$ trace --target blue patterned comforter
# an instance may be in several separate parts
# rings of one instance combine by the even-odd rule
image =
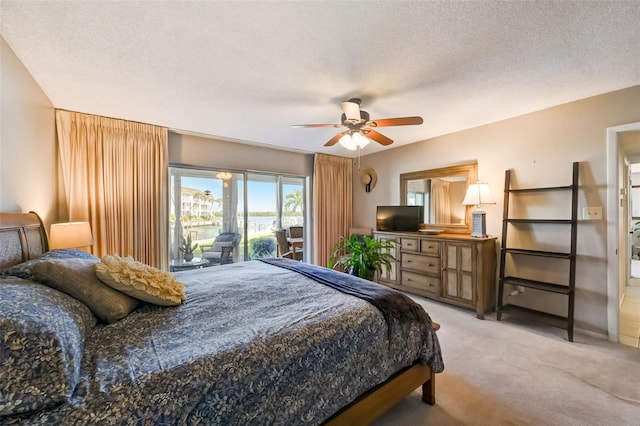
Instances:
[[[256,261],[176,273],[186,285],[187,301],[176,308],[145,305],[115,324],[94,326],[88,333],[77,385],[67,402],[35,413],[27,417],[0,417],[0,422],[22,421],[29,424],[189,424],[245,425],[250,424],[319,424],[367,390],[419,359],[426,360],[436,372],[443,368],[438,341],[428,324],[410,324],[402,330],[404,344],[390,347],[389,330],[381,312],[366,301],[345,294],[292,271]]]

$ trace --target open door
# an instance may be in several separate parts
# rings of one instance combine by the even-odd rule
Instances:
[[[632,163],[629,168],[629,201],[628,205],[629,219],[628,246],[630,251],[629,262],[629,277],[640,279],[640,163]]]
[[[629,231],[629,218],[621,213],[622,197],[627,198],[624,192],[625,180],[628,185],[628,179],[624,179],[622,174],[623,158],[631,158],[631,163],[640,162],[640,122],[636,122],[607,128],[607,214],[607,253],[608,258],[607,277],[607,304],[608,336],[610,341],[620,342],[620,321],[621,287],[625,287],[629,280],[628,268],[631,252],[628,241]]]

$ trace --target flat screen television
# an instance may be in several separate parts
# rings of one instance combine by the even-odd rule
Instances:
[[[376,229],[380,231],[395,231],[414,232],[418,231],[423,217],[423,206],[414,206],[398,205],[396,206],[377,206],[376,221]]]

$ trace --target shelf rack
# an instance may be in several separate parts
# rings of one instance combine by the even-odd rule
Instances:
[[[497,309],[497,320],[501,320],[503,313],[517,310],[536,314],[553,320],[567,330],[568,340],[573,342],[573,336],[575,301],[576,254],[577,232],[577,209],[579,174],[579,162],[573,162],[572,185],[518,189],[511,188],[511,170],[506,170],[505,179],[500,274],[499,279]],[[551,219],[509,218],[509,203],[511,196],[524,193],[547,192],[551,191],[566,191],[571,193],[571,206],[570,219]],[[569,226],[568,237],[570,241],[570,247],[569,252],[560,252],[508,247],[508,236],[509,224],[555,224]],[[534,256],[567,260],[569,269],[568,282],[564,283],[553,283],[523,278],[505,274],[507,254],[516,257]],[[505,284],[538,290],[566,296],[567,300],[567,316],[560,316],[512,304],[504,304],[504,288]]]

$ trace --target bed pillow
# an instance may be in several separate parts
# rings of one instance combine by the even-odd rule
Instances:
[[[1,271],[0,275],[5,276],[14,276],[30,280],[34,280],[34,277],[31,271],[34,265],[43,260],[80,258],[81,259],[90,259],[98,262],[100,259],[90,253],[77,249],[57,249],[46,252],[39,257],[12,266],[4,269]]]
[[[36,280],[65,293],[77,299],[87,305],[92,312],[102,321],[109,324],[127,316],[139,305],[139,301],[127,295],[117,291],[106,285],[97,278],[95,268],[97,261],[90,259],[62,259],[42,261],[33,266],[32,272]]]
[[[0,278],[0,416],[26,413],[63,402],[72,395],[79,379],[85,337],[89,329],[95,325],[96,319],[85,305],[69,296],[39,283],[15,277]]]
[[[96,266],[96,275],[103,282],[114,289],[140,300],[162,306],[180,305],[185,299],[184,285],[177,280],[175,276],[135,260],[131,257],[122,257],[115,255],[106,255]]]

